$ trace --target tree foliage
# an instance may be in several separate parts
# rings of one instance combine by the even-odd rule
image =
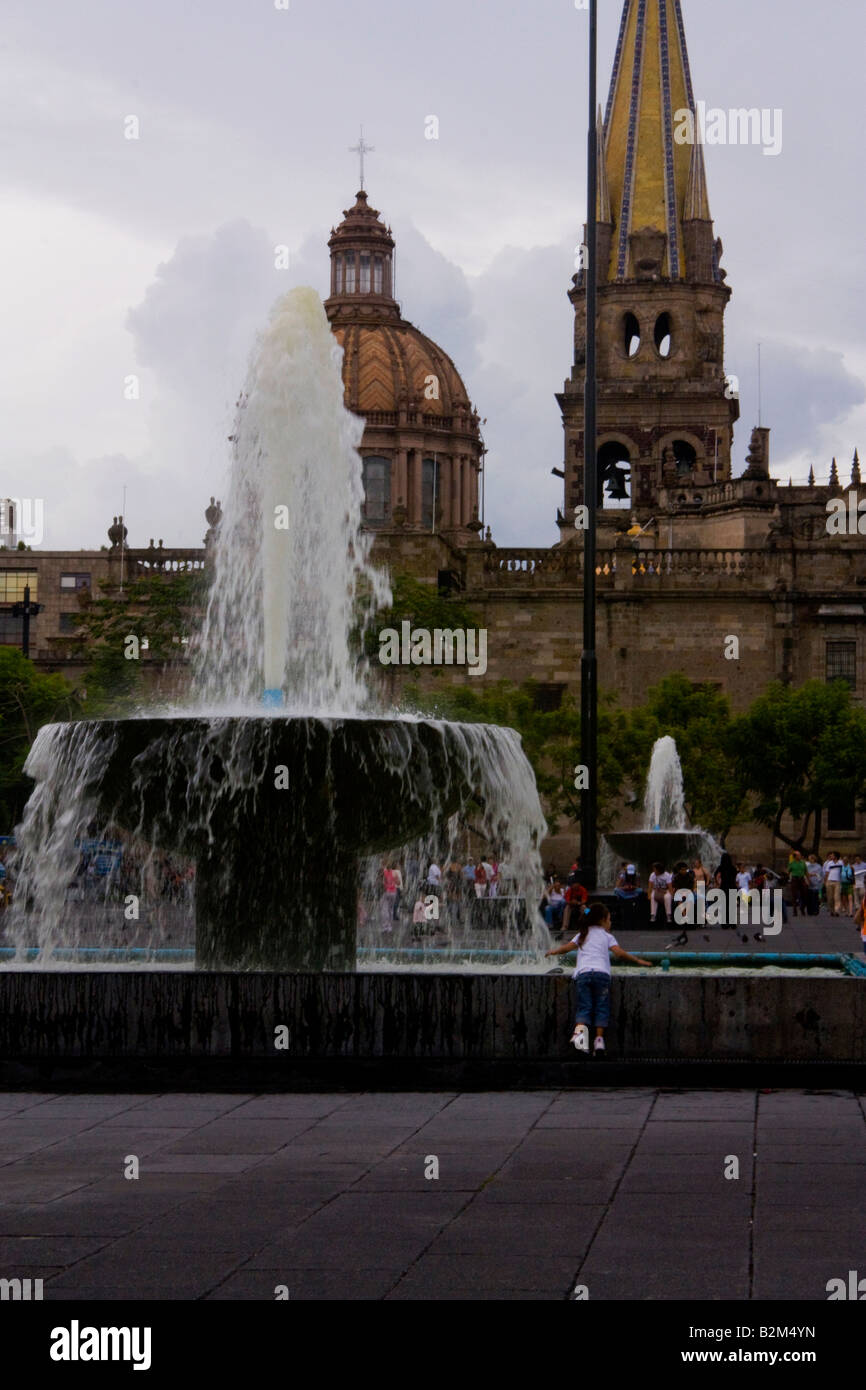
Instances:
[[[823,810],[836,804],[858,804],[863,809],[866,792],[866,712],[852,702],[851,692],[845,683],[812,681],[797,689],[775,682],[733,726],[734,745],[742,777],[757,800],[750,811],[753,819],[772,828],[775,835],[794,848],[817,851],[821,843]],[[799,824],[792,836],[782,831],[782,823],[787,815]]]
[[[76,693],[61,675],[42,673],[14,647],[0,645],[0,825],[7,834],[20,818],[33,784],[23,775],[23,765],[38,730],[44,724],[74,718],[79,709]]]
[[[84,683],[87,693],[87,711],[92,714],[119,711],[141,698],[144,661],[126,658],[125,652],[127,639],[134,635],[145,652],[148,667],[155,665],[163,670],[186,659],[189,640],[196,629],[206,600],[206,579],[203,571],[182,571],[169,574],[151,573],[132,579],[122,594],[117,589],[105,587],[101,595],[82,608],[81,622],[92,642]]]

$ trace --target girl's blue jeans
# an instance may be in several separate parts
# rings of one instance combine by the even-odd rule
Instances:
[[[577,976],[575,980],[577,1003],[576,1024],[583,1024],[589,1027],[607,1027],[610,1019],[610,992],[611,976],[603,971],[588,971]]]

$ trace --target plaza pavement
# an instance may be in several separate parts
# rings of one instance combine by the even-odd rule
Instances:
[[[281,1285],[293,1300],[565,1300],[582,1284],[591,1300],[827,1300],[826,1281],[866,1270],[866,1205],[862,1198],[866,1151],[866,1097],[845,1092],[598,1089],[545,1092],[227,1095],[209,1094],[116,1095],[17,1093],[0,1094],[0,1278],[43,1278],[45,1300],[272,1300]],[[140,1176],[123,1177],[134,1155]]]
[[[845,953],[863,955],[863,948],[858,929],[851,918],[832,918],[823,908],[817,917],[790,917],[778,935],[766,935],[763,928],[756,925],[745,925],[732,929],[713,928],[697,925],[685,928],[689,939],[684,951],[720,952]],[[621,931],[614,933],[625,949],[634,952],[663,950],[684,929],[675,925],[641,931]],[[557,935],[556,940],[566,939]],[[755,939],[762,934],[763,940]]]

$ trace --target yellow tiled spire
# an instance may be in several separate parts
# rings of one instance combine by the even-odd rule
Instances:
[[[678,280],[684,276],[685,266],[682,223],[686,216],[710,219],[702,149],[697,144],[677,143],[676,132],[686,126],[676,113],[695,109],[680,0],[625,0],[605,118],[605,166],[614,227],[608,280],[633,279],[629,235],[649,227],[668,236],[662,274]]]

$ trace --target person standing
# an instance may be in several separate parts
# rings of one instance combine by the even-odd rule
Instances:
[[[487,896],[488,882],[488,876],[483,861],[479,859],[476,862],[474,873],[475,895],[477,900]]]
[[[792,892],[793,916],[797,917],[799,908],[800,915],[805,916],[807,912],[807,865],[800,850],[794,850],[789,858],[788,867],[788,874],[791,882]]]
[[[866,899],[861,903],[855,915],[855,921],[859,928],[864,952],[866,955]]]
[[[427,873],[427,883],[428,891],[438,897],[440,896],[442,873],[441,868],[435,860],[430,863]]]
[[[824,869],[816,853],[811,853],[808,858],[807,867],[808,899],[807,905],[810,916],[819,915],[821,894],[824,881]],[[866,872],[866,864],[863,871]]]
[[[419,896],[416,900],[413,909],[413,935],[417,937],[425,934],[427,927],[427,923],[426,906],[424,900]]]
[[[854,902],[856,914],[866,898],[866,863],[863,859],[862,852],[858,851],[852,866],[854,874]]]
[[[395,903],[397,899],[397,877],[391,863],[386,863],[383,870],[384,888],[384,893],[381,906],[382,931],[392,931],[395,918]]]
[[[725,894],[725,900],[723,929],[736,929],[737,922],[726,920],[730,915],[728,905],[730,901],[730,892],[737,889],[737,869],[729,852],[724,851],[714,875],[716,886],[722,889]]]
[[[823,866],[825,891],[827,904],[832,918],[840,916],[841,898],[841,878],[842,862],[836,851],[831,851]]]
[[[445,898],[449,925],[460,924],[462,920],[462,902],[463,888],[462,869],[457,859],[452,859],[447,866],[445,877]]]
[[[742,925],[747,925],[749,921],[749,896],[752,880],[752,874],[743,863],[737,864],[736,885],[739,892],[739,920]],[[735,927],[737,923],[730,924]]]
[[[703,865],[701,859],[698,858],[694,860],[692,865],[696,891],[699,884],[703,884],[705,891],[710,887],[710,875]]]
[[[841,914],[854,918],[854,871],[848,856],[843,856],[840,874],[841,904]]]
[[[576,994],[576,1022],[571,1041],[577,1050],[589,1051],[589,1029],[595,1027],[594,1054],[599,1055],[605,1052],[604,1034],[610,1019],[611,954],[618,960],[651,968],[652,962],[631,955],[620,947],[612,934],[610,914],[604,904],[596,902],[588,909],[578,933],[572,940],[546,952],[547,957],[568,953],[577,945],[577,965],[573,976]]]
[[[404,883],[401,869],[398,864],[393,864],[392,867],[395,889],[393,905],[393,922],[398,924],[401,901],[404,887]]]

